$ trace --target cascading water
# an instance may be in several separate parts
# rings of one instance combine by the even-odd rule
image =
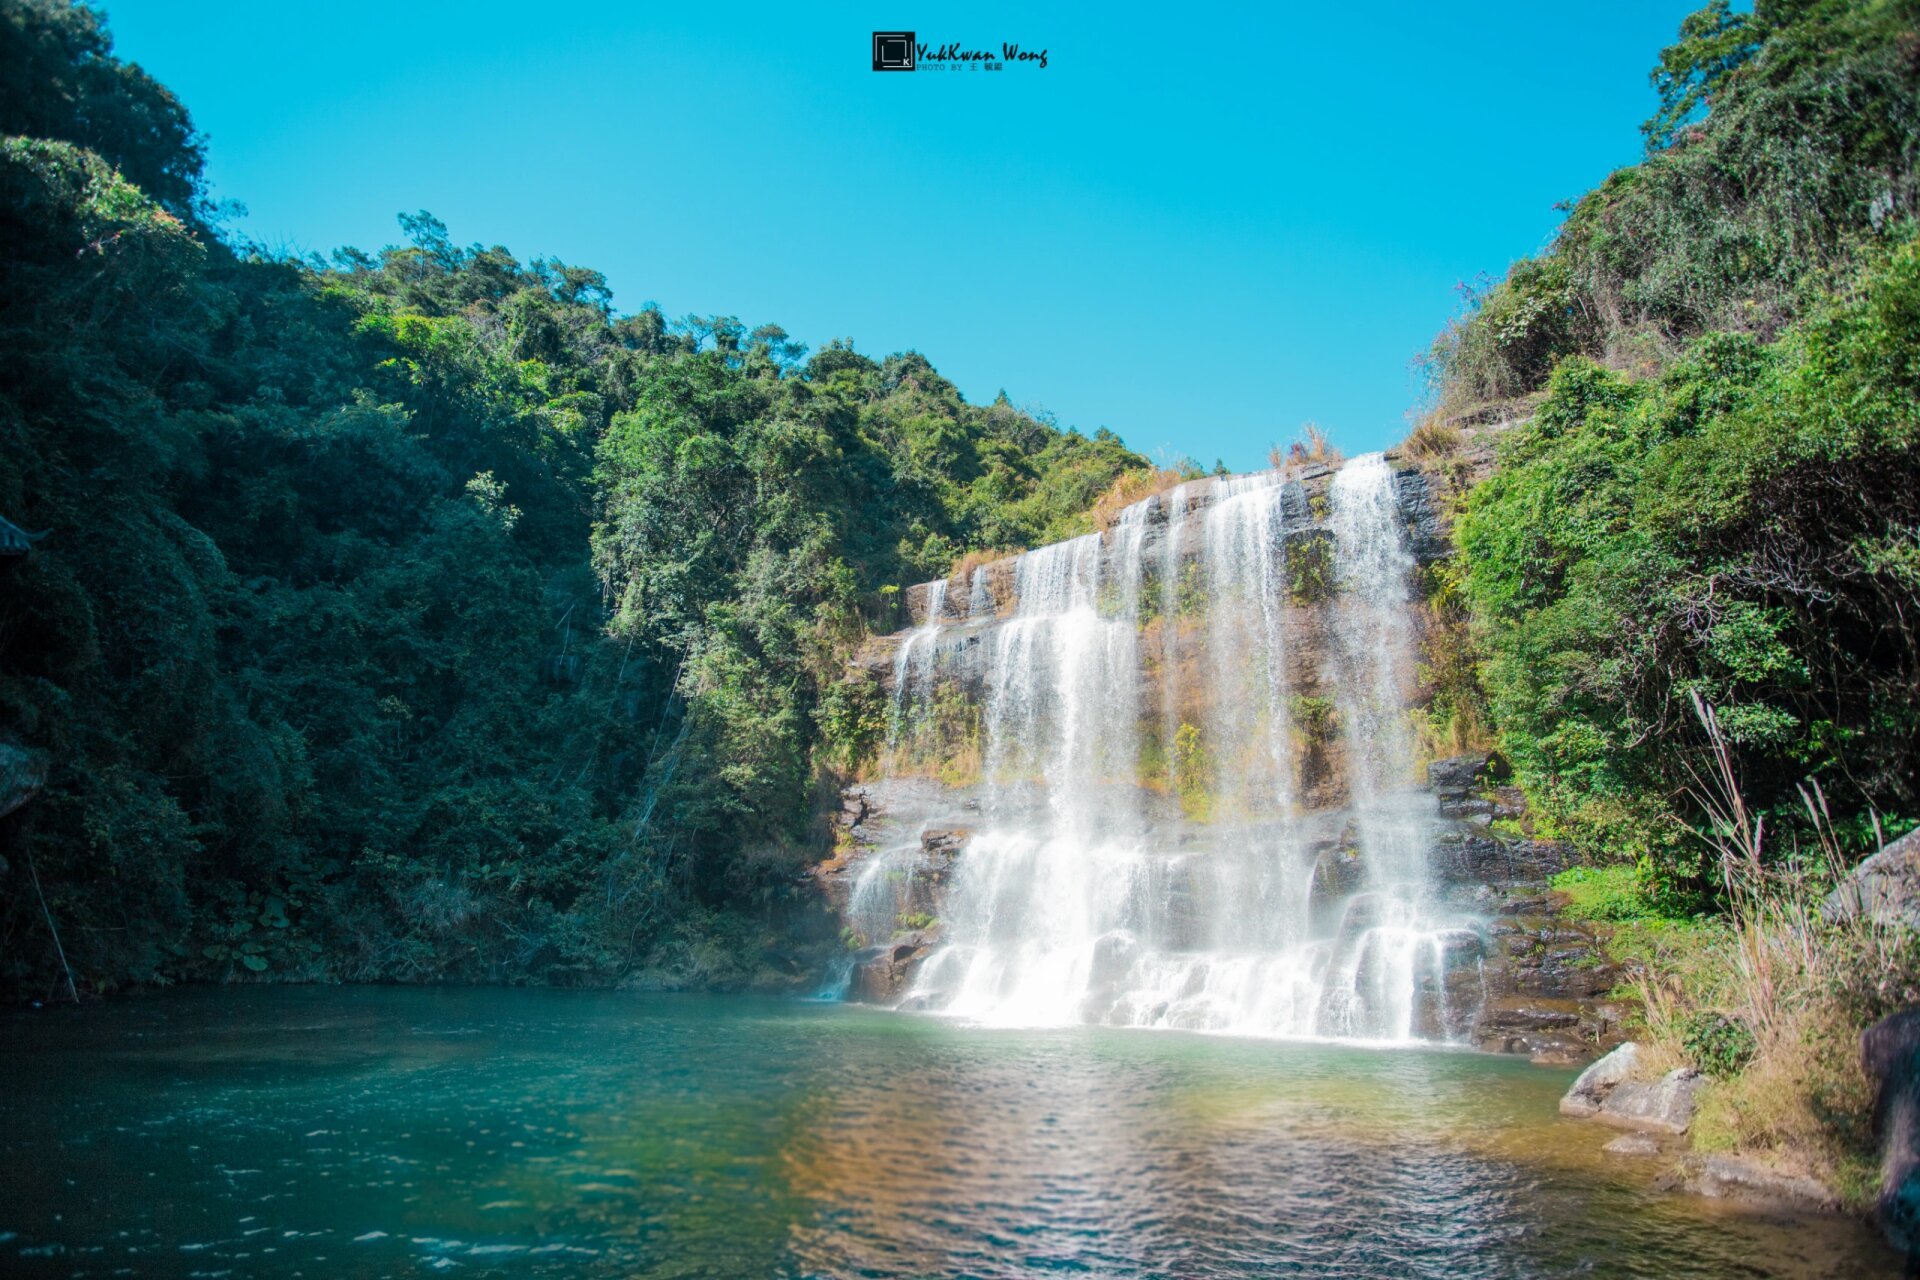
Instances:
[[[1314,499],[1279,472],[1190,482],[1124,510],[1110,531],[1034,550],[1011,566],[1011,611],[999,605],[983,570],[964,585],[963,615],[946,617],[958,593],[933,583],[921,625],[902,640],[895,658],[895,759],[910,757],[940,681],[965,685],[978,706],[977,824],[943,883],[938,941],[913,978],[908,1003],[996,1025],[1089,1023],[1400,1042],[1447,1035],[1445,956],[1462,922],[1445,917],[1423,871],[1434,802],[1412,783],[1417,751],[1405,712],[1414,668],[1409,573],[1393,472],[1379,454],[1349,462]],[[880,887],[914,859],[917,844],[878,850],[858,879],[848,913],[871,937],[884,937],[893,900]]]

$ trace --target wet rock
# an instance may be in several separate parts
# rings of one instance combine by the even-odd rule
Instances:
[[[850,829],[860,826],[874,811],[871,794],[865,788],[849,788],[842,793],[838,817],[839,824]]]
[[[1443,971],[1450,971],[1460,966],[1472,964],[1484,956],[1485,944],[1480,934],[1472,928],[1452,928],[1434,932],[1431,941],[1437,952],[1438,963]]]
[[[1544,1065],[1571,1065],[1590,1055],[1585,1050],[1576,1036],[1569,1033],[1547,1031],[1510,1034],[1493,1034],[1477,1033],[1472,1043],[1476,1049],[1485,1052],[1528,1057],[1530,1061],[1538,1056]]]
[[[929,828],[921,834],[920,842],[923,851],[929,854],[944,855],[950,856],[960,850],[972,836],[971,830],[964,828]]]
[[[1470,1036],[1475,1043],[1494,1051],[1536,1054],[1562,1066],[1589,1059],[1621,1042],[1629,1005],[1606,998],[1619,982],[1619,971],[1607,957],[1602,939],[1591,924],[1566,920],[1554,914],[1555,903],[1551,895],[1475,905],[1491,917],[1485,927],[1486,952],[1477,974],[1486,996],[1484,1009]]]
[[[1468,1035],[1479,998],[1479,991],[1471,970],[1462,970],[1448,976],[1442,984],[1423,979],[1416,992],[1413,1025],[1414,1035],[1430,1040],[1458,1042]]]
[[[943,883],[955,857],[961,853],[973,834],[969,828],[929,828],[922,832],[920,839],[924,873],[937,884]],[[931,910],[931,905],[920,908]]]
[[[1091,1013],[1112,1007],[1125,991],[1128,977],[1139,950],[1137,938],[1123,931],[1117,931],[1101,936],[1094,944],[1089,973],[1086,1005]]]
[[[1585,1117],[1596,1114],[1609,1095],[1618,1087],[1628,1081],[1638,1066],[1642,1053],[1639,1045],[1629,1042],[1621,1045],[1591,1065],[1577,1077],[1561,1100],[1559,1108],[1562,1114]]]
[[[1830,923],[1862,917],[1882,925],[1898,925],[1920,931],[1920,830],[1915,830],[1888,845],[1858,865],[1821,905],[1821,917]]]
[[[1761,1201],[1837,1211],[1841,1206],[1840,1198],[1831,1188],[1810,1176],[1777,1169],[1750,1158],[1731,1155],[1710,1155],[1686,1160],[1677,1171],[1680,1188],[1709,1198]]]
[[[1638,1014],[1638,1002],[1629,1000],[1607,1000],[1603,1001],[1583,1001],[1583,1030],[1593,1038],[1596,1044],[1610,1049],[1619,1045],[1624,1039],[1629,1018]]]
[[[1659,1155],[1661,1149],[1658,1141],[1651,1134],[1640,1132],[1632,1132],[1623,1134],[1604,1145],[1601,1149],[1606,1154],[1629,1157],[1647,1157]]]
[[[1884,1234],[1897,1247],[1911,1254],[1920,1250],[1920,1007],[1897,1012],[1867,1028],[1861,1035],[1862,1065],[1876,1087],[1875,1123],[1881,1150],[1882,1190],[1876,1206],[1876,1218]]]
[[[1352,940],[1369,930],[1388,922],[1392,909],[1392,902],[1382,894],[1371,892],[1356,894],[1347,901],[1339,926],[1338,935],[1342,940]]]
[[[1519,788],[1511,786],[1499,786],[1492,789],[1493,816],[1497,818],[1516,819],[1523,817],[1527,811],[1527,805],[1524,795]]]
[[[1312,894],[1317,898],[1336,898],[1348,896],[1358,889],[1364,878],[1364,868],[1356,851],[1351,847],[1334,845],[1321,853],[1315,864]]]
[[[1530,883],[1543,885],[1556,873],[1573,864],[1573,855],[1567,847],[1554,842],[1526,840],[1506,840],[1478,828],[1461,833],[1458,828],[1437,838],[1429,852],[1429,863],[1438,879],[1448,883],[1511,885]]]
[[[1536,1065],[1561,1067],[1574,1065],[1589,1059],[1591,1046],[1579,1036],[1562,1033],[1546,1033],[1531,1037],[1532,1044],[1528,1050],[1530,1061]]]
[[[1618,984],[1619,970],[1607,959],[1601,940],[1586,926],[1567,922],[1551,916],[1525,916],[1498,919],[1489,927],[1489,935],[1503,959],[1501,985],[1515,994],[1550,999],[1589,1000],[1606,995]]]
[[[1463,797],[1474,788],[1489,760],[1488,753],[1471,753],[1433,761],[1428,767],[1428,786],[1442,800]]]
[[[1408,550],[1417,562],[1424,565],[1452,555],[1452,545],[1447,533],[1447,522],[1443,514],[1444,504],[1435,498],[1428,475],[1416,468],[1396,470],[1393,480],[1394,500],[1407,535]]]
[[[917,931],[896,938],[885,944],[862,949],[854,956],[854,969],[848,992],[848,999],[869,1003],[892,1003],[903,993],[911,978],[914,970],[930,951],[934,940],[929,931]]]
[[[1478,964],[1463,956],[1460,962],[1452,965],[1438,978],[1431,974],[1423,974],[1417,982],[1415,1033],[1429,1039],[1447,1040],[1474,1039],[1474,1024],[1486,996]],[[1504,1041],[1497,1045],[1481,1047],[1500,1052],[1508,1051]]]
[[[1571,1001],[1505,996],[1489,1001],[1479,1024],[1488,1032],[1524,1032],[1569,1030],[1579,1025],[1580,1015],[1577,1004]]]
[[[1620,1127],[1675,1134],[1685,1133],[1691,1123],[1699,1090],[1705,1085],[1705,1078],[1698,1072],[1684,1067],[1669,1072],[1657,1082],[1626,1081],[1617,1085],[1607,1094],[1593,1118]]]

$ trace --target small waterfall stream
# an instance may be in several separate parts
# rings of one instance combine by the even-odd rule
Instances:
[[[985,569],[955,589],[931,584],[921,625],[900,640],[894,661],[893,750],[898,770],[931,769],[952,745],[928,727],[941,690],[977,705],[978,778],[953,783],[977,818],[940,888],[938,935],[907,990],[906,1004],[999,1025],[1101,1024],[1394,1042],[1447,1038],[1458,1022],[1445,994],[1448,945],[1468,925],[1442,908],[1424,870],[1435,804],[1415,783],[1416,741],[1406,711],[1417,663],[1408,553],[1391,467],[1377,454],[1342,467],[1314,498],[1280,472],[1188,482],[1124,510],[1109,530],[1020,555],[998,599]],[[875,850],[859,875],[848,914],[856,926],[882,939],[917,842]]]

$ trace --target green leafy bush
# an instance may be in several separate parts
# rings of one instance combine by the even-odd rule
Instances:
[[[1637,867],[1616,865],[1604,867],[1578,866],[1557,873],[1551,880],[1552,889],[1567,896],[1565,914],[1572,918],[1597,921],[1621,921],[1657,918],[1662,914],[1650,898]]]
[[[1706,1011],[1693,1015],[1685,1024],[1682,1033],[1682,1044],[1691,1062],[1706,1074],[1722,1078],[1735,1076],[1756,1054],[1757,1042],[1753,1032],[1739,1019],[1714,1011]]]
[[[1920,673],[1910,622],[1920,607],[1920,585],[1876,553],[1911,541],[1920,525],[1920,388],[1907,371],[1920,344],[1920,247],[1909,239],[1864,270],[1852,291],[1766,345],[1740,335],[1703,336],[1657,378],[1638,382],[1577,357],[1561,364],[1535,417],[1502,441],[1500,470],[1471,494],[1456,529],[1486,695],[1503,750],[1543,817],[1584,847],[1647,861],[1654,893],[1704,891],[1713,884],[1687,796],[1704,757],[1687,699],[1696,693],[1720,710],[1751,798],[1785,834],[1807,819],[1796,787],[1810,773],[1822,778],[1841,829],[1858,832],[1857,814],[1911,811],[1920,745],[1920,712],[1909,692]]]

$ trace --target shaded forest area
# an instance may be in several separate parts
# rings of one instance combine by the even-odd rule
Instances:
[[[55,0],[3,0],[0,25],[0,516],[45,538],[0,562],[0,750],[17,793],[45,774],[40,794],[1,820],[0,993],[37,998],[64,987],[49,916],[82,989],[229,977],[738,985],[799,980],[824,929],[795,878],[826,838],[815,826],[816,794],[884,723],[871,688],[840,681],[845,656],[867,628],[895,626],[900,584],[938,575],[968,550],[1031,545],[1090,528],[1084,511],[1122,475],[1147,465],[1104,430],[1089,439],[1008,404],[972,405],[918,353],[872,359],[840,341],[810,354],[776,326],[618,310],[598,272],[456,241],[428,214],[401,218],[406,244],[293,261],[220,230],[202,183],[204,145],[180,101],[114,52],[100,11]]]

